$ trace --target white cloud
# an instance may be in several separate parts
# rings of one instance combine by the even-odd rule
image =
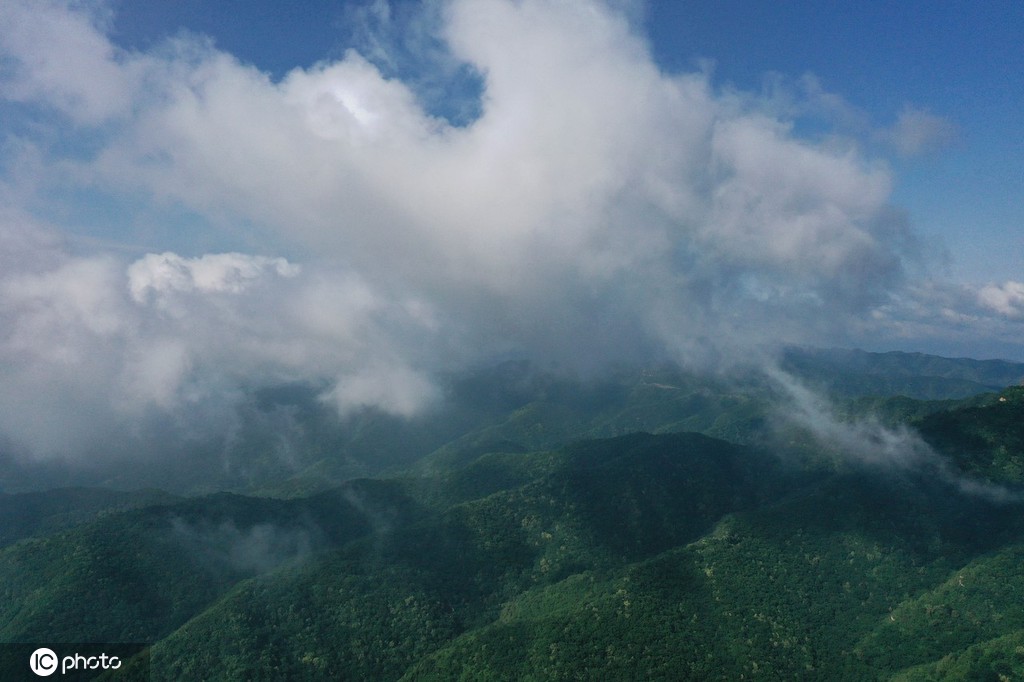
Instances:
[[[39,453],[76,452],[84,442],[101,440],[112,423],[110,379],[132,322],[125,316],[125,300],[116,294],[120,284],[118,264],[108,257],[72,258],[62,253],[54,236],[39,225],[26,224],[20,216],[7,216],[0,223],[0,244],[13,247],[16,258],[7,259],[0,274],[0,431],[6,438]]]
[[[326,398],[345,411],[371,405],[397,414],[412,414],[434,395],[427,379],[409,364],[418,358],[397,345],[392,335],[434,329],[429,308],[414,300],[392,300],[357,278],[326,267],[301,270],[284,259],[231,253],[185,258],[173,253],[149,254],[127,265],[107,256],[89,257],[68,254],[45,226],[0,221],[0,244],[6,245],[3,255],[19,254],[0,274],[0,434],[40,458],[73,454],[130,452],[140,446],[138,426],[155,411],[171,419],[200,423],[196,410],[220,412],[242,387],[285,381],[331,382]]]
[[[151,293],[157,297],[172,292],[213,292],[240,293],[267,271],[283,277],[293,277],[300,272],[300,268],[284,259],[253,256],[237,253],[209,254],[196,258],[188,259],[171,252],[159,254],[148,254],[130,265],[127,272],[129,290],[133,299],[138,303],[146,302]]]
[[[861,322],[854,338],[869,348],[882,349],[895,347],[958,356],[1016,359],[1019,355],[1021,332],[1021,302],[1014,299],[1014,282],[980,287],[946,280],[922,278],[893,293],[885,304],[877,307]]]
[[[125,411],[130,412],[135,404],[151,404],[164,409],[172,409],[179,403],[182,384],[190,368],[190,350],[183,338],[149,338],[145,344],[134,344],[125,352],[122,371],[119,382],[123,390],[113,397],[113,402]]]
[[[9,272],[0,285],[0,297],[5,315],[9,321],[4,345],[9,350],[73,363],[85,362],[77,343],[78,334],[99,338],[111,337],[121,331],[123,323],[117,300],[110,295],[114,289],[115,265],[110,259],[71,259],[54,269],[40,272]],[[40,340],[49,341],[47,345],[39,345]]]
[[[386,405],[393,413],[404,416],[412,416],[422,409],[423,405],[437,397],[437,391],[428,376],[399,364],[389,363],[361,368],[337,378],[334,387],[325,397],[335,403],[341,412],[346,413],[361,407]]]
[[[289,253],[288,260],[233,252],[184,257],[193,245],[169,243],[133,262],[68,253],[57,237],[7,218],[0,236],[22,252],[0,276],[0,311],[6,324],[0,349],[8,381],[0,387],[0,406],[12,407],[0,428],[47,451],[74,448],[72,435],[59,442],[39,436],[67,410],[90,415],[93,436],[146,410],[174,411],[233,396],[239,385],[300,379],[328,384],[326,396],[343,411],[369,405],[408,415],[433,397],[430,373],[505,352],[527,353],[556,362],[594,364],[640,349],[668,353],[687,363],[744,360],[756,346],[787,341],[834,341],[873,324],[894,327],[913,316],[892,303],[913,250],[904,219],[889,206],[890,172],[850,147],[802,139],[756,95],[715,92],[707,73],[663,74],[628,20],[598,1],[454,0],[443,7],[440,39],[484,80],[480,117],[459,128],[426,113],[410,85],[388,77],[356,51],[276,80],[199,40],[180,37],[144,54],[125,54],[107,39],[96,16],[62,4],[5,3],[0,11],[0,43],[14,69],[0,73],[0,91],[10,102],[30,102],[87,129],[88,153],[71,154],[47,142],[47,118],[40,119],[33,174],[46,180],[17,191],[25,207],[47,201],[74,215],[76,193],[94,193],[129,206],[179,206],[214,228],[238,232],[259,253]],[[810,82],[808,95],[837,118],[848,109]],[[928,120],[910,111],[904,132],[928,129]],[[15,396],[34,388],[31,420]],[[74,360],[79,374],[61,368]]]
[[[984,306],[1009,318],[1024,318],[1024,283],[1010,280],[1000,284],[990,284],[983,287],[978,291],[978,300]]]
[[[4,97],[20,101],[45,103],[56,108],[76,123],[90,125],[102,123],[109,118],[126,114],[131,103],[134,67],[99,31],[100,15],[86,4],[80,11],[68,11],[66,4],[52,0],[29,2],[13,0],[0,4],[0,57],[8,58],[8,72],[0,89]]]

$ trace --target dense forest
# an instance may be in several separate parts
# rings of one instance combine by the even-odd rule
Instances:
[[[305,460],[282,468],[257,432],[241,442],[253,452],[246,474],[202,479],[171,470],[158,490],[148,476],[104,478],[103,485],[31,491],[12,472],[0,501],[0,642],[12,643],[132,642],[147,646],[111,679],[135,679],[148,670],[153,680],[409,679],[725,679],[1020,679],[1024,677],[1024,392],[1024,366],[912,355],[793,350],[785,367],[831,396],[840,421],[870,420],[919,434],[936,458],[921,466],[889,466],[848,458],[814,439],[799,423],[779,421],[770,385],[698,378],[670,368],[625,371],[602,382],[550,377],[515,363],[451,380],[447,412],[399,426],[382,414],[332,422],[301,387],[283,387],[254,397],[254,409],[286,410],[308,424]]]

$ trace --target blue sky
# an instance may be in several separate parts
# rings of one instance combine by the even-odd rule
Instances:
[[[1024,150],[1019,112],[1024,98],[1024,4],[1017,2],[640,2],[636,0],[489,0],[317,2],[171,2],[8,0],[0,12],[0,435],[43,452],[104,438],[142,419],[178,419],[199,409],[212,416],[247,386],[288,381],[312,381],[342,413],[366,405],[410,415],[437,398],[437,373],[512,355],[588,371],[622,361],[674,361],[695,369],[719,370],[769,360],[786,343],[1024,359]]]

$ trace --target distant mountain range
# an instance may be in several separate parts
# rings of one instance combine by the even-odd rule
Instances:
[[[859,350],[792,348],[783,353],[783,366],[806,380],[816,383],[833,394],[848,396],[879,395],[898,395],[927,400],[962,398],[984,392],[997,391],[1009,385],[1019,385],[1024,379],[1024,364],[1000,360],[955,359],[919,353],[892,352],[872,353]]]
[[[261,388],[252,392],[225,436],[187,440],[173,453],[157,456],[142,452],[131,458],[31,462],[0,450],[0,491],[17,492],[72,486],[103,487],[125,490],[153,487],[180,494],[197,494],[221,491],[283,495],[306,494],[331,487],[350,479],[404,469],[428,455],[437,460],[494,449],[533,450],[555,447],[580,438],[602,438],[640,431],[655,433],[694,431],[740,443],[761,442],[765,437],[766,417],[779,398],[757,378],[707,377],[668,366],[617,369],[601,377],[581,378],[539,370],[520,360],[443,377],[443,399],[427,412],[410,420],[367,409],[341,418],[331,406],[318,399],[318,387],[296,384]],[[782,355],[781,367],[832,398],[841,409],[874,409],[883,413],[911,409],[916,415],[944,407],[943,400],[958,400],[995,392],[1022,381],[1024,364],[992,360],[951,359],[919,354],[793,348]],[[901,409],[890,399],[901,396],[931,403],[908,402]]]

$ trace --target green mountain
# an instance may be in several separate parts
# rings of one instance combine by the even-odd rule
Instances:
[[[549,377],[509,366],[459,386],[466,408],[454,423],[435,425],[422,443],[413,438],[414,427],[387,437],[419,444],[419,458],[397,456],[377,474],[332,485],[306,470],[278,486],[279,497],[225,492],[182,498],[155,491],[129,493],[80,488],[0,496],[0,642],[147,642],[153,680],[519,679],[1016,679],[1024,669],[1024,479],[1024,389],[1015,387],[968,398],[915,399],[906,395],[850,394],[837,405],[850,418],[875,413],[882,422],[916,429],[940,458],[917,467],[879,467],[821,452],[795,428],[773,425],[770,389],[699,380],[674,370],[647,370],[598,384]],[[368,428],[364,445],[386,438]]]
[[[546,453],[485,455],[435,477],[366,481],[310,498],[283,500],[221,495],[112,514],[44,539],[23,540],[0,551],[0,581],[5,588],[2,637],[7,641],[150,638],[154,679],[506,679],[594,677],[621,679],[736,679],[742,676],[866,679],[914,671],[1017,632],[1024,617],[1017,598],[1024,576],[1019,569],[1024,533],[1021,504],[1000,505],[956,494],[940,481],[866,471],[806,474],[763,452],[694,434],[638,435],[591,441]]]

